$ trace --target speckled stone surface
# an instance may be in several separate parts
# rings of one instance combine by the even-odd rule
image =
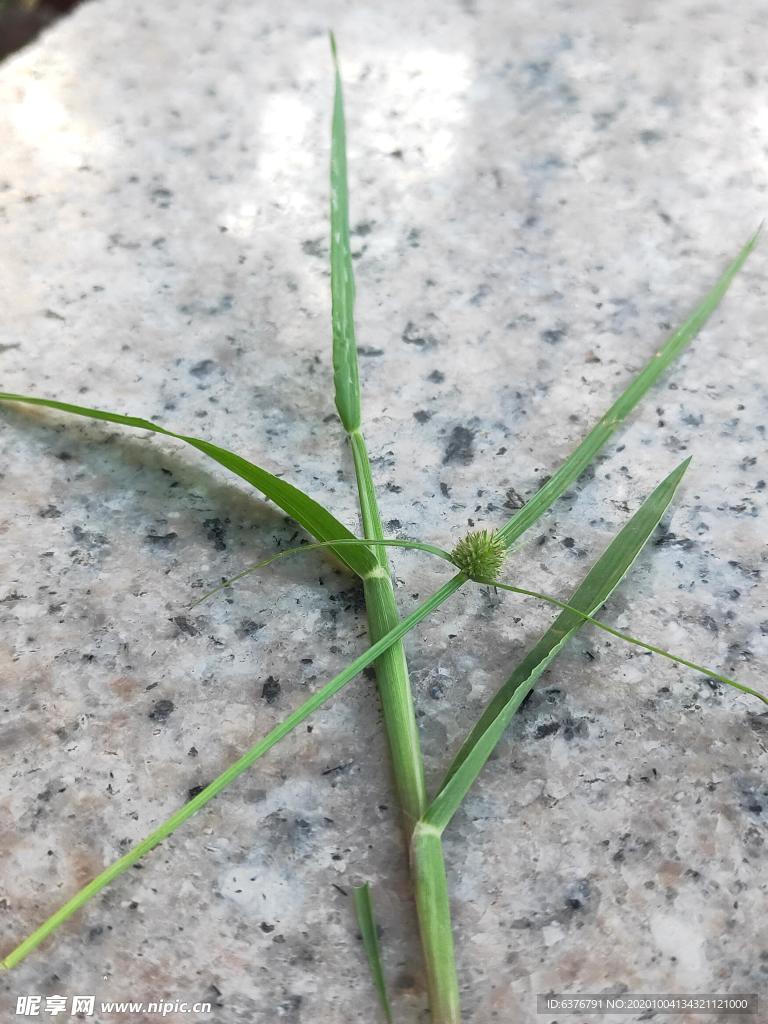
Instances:
[[[619,3],[432,2],[273,4],[243,0],[120,3],[90,2],[0,68],[0,386],[132,413],[221,442],[297,483],[355,526],[354,479],[331,396],[326,214],[331,72],[325,29],[336,28],[346,80],[364,420],[390,533],[453,543],[469,525],[497,525],[542,482],[705,289],[765,213],[767,5]],[[356,586],[319,554],[294,560],[191,612],[187,605],[205,588],[298,534],[295,527],[235,478],[179,444],[58,414],[7,406],[0,411],[2,571],[2,950],[7,951],[76,889],[171,812],[365,646],[365,616]],[[765,991],[768,719],[760,704],[590,630],[582,633],[544,676],[446,836],[466,1022],[534,1024],[537,991]],[[377,1017],[348,895],[354,880],[374,881],[386,960],[401,1024],[425,1022],[424,995],[376,691],[362,678],[2,981],[2,1021],[13,1019],[17,994],[96,994],[99,999],[210,999],[211,1014],[164,1018],[235,1024],[353,1024]],[[516,580],[565,595],[656,482],[687,454],[694,460],[671,513],[604,613],[609,622],[766,688],[766,246],[762,246],[700,338],[585,476],[530,533],[508,568]],[[466,588],[407,639],[431,783],[491,695],[552,616],[534,603]],[[446,570],[425,555],[395,555],[401,609],[433,592]],[[150,1022],[159,1018],[136,1012],[89,1019]]]

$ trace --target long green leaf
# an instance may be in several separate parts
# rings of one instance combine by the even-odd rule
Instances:
[[[466,577],[458,573],[430,598],[398,623],[396,627],[370,647],[280,723],[194,797],[145,838],[86,885],[0,962],[0,967],[10,969],[20,962],[64,922],[109,884],[146,855],[247,770],[276,744],[387,650],[459,589]]]
[[[331,46],[335,71],[335,86],[332,130],[330,183],[331,191],[330,230],[333,356],[336,407],[349,439],[352,452],[364,537],[374,540],[384,540],[384,534],[369,456],[361,430],[360,387],[354,317],[355,286],[349,239],[349,205],[343,92],[335,40],[331,33]],[[402,642],[390,647],[376,663],[375,670],[397,794],[407,834],[426,809],[427,801],[423,762],[407,663]],[[392,572],[386,551],[379,546],[372,551],[380,566],[379,574],[372,573],[363,581],[370,640],[374,643],[396,626],[399,616],[391,578]]]
[[[600,450],[649,389],[692,340],[718,305],[734,278],[756,245],[762,229],[762,224],[744,246],[687,320],[671,335],[577,447],[541,489],[498,531],[508,548],[525,532],[584,471]]]
[[[347,175],[346,136],[342,87],[335,40],[331,33],[331,44],[335,70],[335,88],[332,127],[331,168],[331,282],[334,378],[336,406],[343,425],[350,434],[360,427],[360,391],[354,318],[355,288],[349,233],[349,205]]]
[[[301,490],[236,454],[205,440],[172,431],[144,419],[47,399],[0,392],[0,401],[19,402],[58,410],[90,418],[114,423],[164,435],[183,441],[202,452],[249,483],[277,505],[310,533],[321,541],[331,541],[342,538],[354,539],[354,535],[325,508]],[[376,570],[378,563],[370,551],[356,547],[333,549],[336,556],[361,577]]]
[[[353,888],[353,898],[356,915],[373,982],[377,992],[383,1013],[388,1024],[392,1024],[392,1012],[388,996],[381,955],[380,944],[371,895],[370,886],[367,882]]]
[[[690,462],[689,457],[660,483],[609,545],[567,603],[578,611],[563,611],[496,694],[462,745],[424,819],[426,824],[440,831],[445,829],[479,774],[513,716],[542,673],[568,640],[584,623],[579,611],[591,616],[607,599],[627,572],[650,537],[673,497],[676,489]]]

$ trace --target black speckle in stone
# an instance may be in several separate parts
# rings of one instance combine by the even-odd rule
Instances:
[[[226,543],[224,539],[225,530],[225,526],[229,523],[229,519],[222,520],[217,517],[204,520],[203,524],[208,540],[212,542],[214,549],[219,551],[226,550]]]
[[[750,815],[761,816],[768,803],[768,788],[761,782],[756,781],[753,777],[741,781],[740,785],[742,800],[742,806]]]
[[[187,792],[188,799],[192,799],[198,795],[206,788],[208,784],[206,782],[205,784],[201,784],[190,787]]]
[[[559,731],[561,723],[556,721],[555,722],[543,723],[536,728],[535,734],[535,738],[540,739],[556,733]]]
[[[413,322],[409,321],[402,333],[402,340],[407,344],[413,345],[420,348],[428,348],[435,347],[438,343],[436,338],[427,332],[416,326]]]
[[[575,719],[568,715],[563,723],[563,729],[562,736],[568,741],[573,740],[576,736],[581,737],[589,736],[589,729],[587,721],[585,718]]]
[[[465,465],[470,464],[474,458],[474,440],[475,432],[465,426],[455,426],[452,431],[442,460],[444,465],[458,463]]]
[[[450,497],[450,486],[444,482],[439,483],[441,494],[445,497]]]
[[[361,222],[351,229],[350,234],[364,237],[371,233],[373,226],[373,224],[369,222]]]
[[[364,592],[361,586],[355,585],[334,595],[330,595],[330,601],[340,605],[344,611],[363,612],[365,608]]]
[[[259,925],[261,931],[268,934],[275,930],[275,926],[266,922],[261,922],[260,927]]]
[[[147,714],[150,719],[161,723],[166,722],[169,717],[175,708],[174,702],[169,699],[160,699],[154,703],[152,710]]]
[[[183,615],[178,616],[174,617],[171,620],[177,627],[179,631],[190,636],[194,636],[198,635],[198,629],[191,623],[187,617]]]
[[[703,414],[687,413],[682,418],[682,422],[690,426],[697,427],[702,425],[704,418]]]
[[[445,379],[444,374],[438,370],[434,370],[429,374],[428,378],[431,382],[436,383],[443,383]]]
[[[177,538],[177,534],[175,532],[171,532],[165,535],[149,534],[145,535],[144,542],[153,546],[154,547],[170,547]]]
[[[58,518],[63,514],[56,506],[51,504],[46,507],[46,508],[39,510],[38,515],[41,518]]]
[[[189,369],[190,374],[196,377],[201,378],[207,376],[215,369],[216,365],[215,361],[209,358],[207,358],[197,363]]]
[[[432,412],[424,410],[418,410],[413,413],[414,417],[418,423],[423,424],[427,422],[432,418],[433,414]]]
[[[281,687],[277,679],[272,676],[269,676],[266,682],[263,684],[261,696],[269,704],[275,703],[279,697],[281,691]]]
[[[388,530],[393,531],[401,528],[403,523],[398,519],[395,518],[388,521],[386,525]]]
[[[300,1012],[303,999],[302,995],[289,995],[279,1004],[278,1011],[278,1015],[286,1018],[289,1023],[294,1022],[297,1024],[300,1019]],[[283,936],[277,936],[274,941],[280,939],[284,941]]]
[[[173,196],[173,192],[166,188],[160,187],[154,189],[150,195],[152,202],[160,208],[168,208],[171,204]]]
[[[696,546],[696,542],[692,539],[688,538],[680,538],[674,533],[669,531],[664,533],[654,541],[654,546],[658,547],[662,547],[666,546],[679,548],[683,550],[689,550]]]
[[[437,681],[430,686],[429,691],[430,697],[435,700],[441,700],[445,695],[446,689],[444,683]]]
[[[236,631],[236,636],[240,639],[253,639],[260,630],[264,628],[264,624],[251,619],[243,619]]]
[[[503,502],[504,507],[510,510],[518,510],[525,505],[525,499],[513,488],[509,488],[506,492],[504,504]]]
[[[302,242],[302,249],[305,254],[324,259],[327,253],[324,237],[314,239],[308,239]]]
[[[213,1003],[218,1008],[224,1007],[224,1003],[221,998],[222,992],[215,983],[211,983],[208,987],[206,994],[208,1001]]]
[[[564,900],[566,908],[572,912],[582,911],[591,898],[592,892],[590,884],[588,879],[584,878],[569,887]]]
[[[81,543],[88,547],[95,547],[109,545],[109,540],[105,535],[98,533],[92,533],[88,531],[84,531],[81,527],[75,525],[72,529],[73,536],[78,543]]]
[[[746,716],[749,726],[757,732],[762,732],[768,734],[768,713],[763,713],[759,715],[749,712],[748,711]]]
[[[663,137],[662,133],[652,129],[641,130],[638,137],[644,145],[651,145],[661,140]]]
[[[377,357],[383,355],[384,351],[383,349],[367,346],[358,346],[358,354],[367,357]]]
[[[527,73],[529,77],[528,86],[532,89],[542,86],[549,76],[551,69],[551,62],[547,60],[526,63],[523,67],[523,71]]]
[[[540,336],[543,341],[548,344],[557,344],[564,338],[567,333],[567,329],[564,327],[558,327],[545,330],[540,332]]]
[[[575,546],[575,542],[574,538],[570,537],[565,537],[562,541],[562,545],[567,548],[572,548]]]

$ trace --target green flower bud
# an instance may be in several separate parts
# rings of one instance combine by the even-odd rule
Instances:
[[[471,579],[496,580],[501,570],[507,553],[506,546],[496,531],[483,530],[470,532],[456,544],[451,553],[451,561]]]

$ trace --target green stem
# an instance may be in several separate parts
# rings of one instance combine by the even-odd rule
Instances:
[[[397,794],[404,817],[406,835],[409,840],[414,825],[422,817],[427,805],[423,763],[406,658],[402,641],[391,646],[377,661],[375,666],[384,720],[389,744]],[[363,580],[370,639],[375,643],[396,626],[399,620],[387,555],[383,547],[373,547],[373,552],[381,571],[367,573]],[[363,530],[366,539],[383,540],[384,536],[365,440],[358,429],[349,433],[354,462]]]
[[[421,938],[426,961],[432,1024],[460,1024],[461,1014],[458,981],[456,973],[450,907],[441,835],[439,830],[422,821],[414,829],[411,842],[411,865]]]
[[[437,833],[426,834],[419,822],[427,808],[423,763],[406,660],[402,643],[391,646],[375,665],[396,785],[411,851],[412,879],[421,941],[426,969],[432,1024],[458,1024],[460,1017],[458,980],[453,947],[452,927],[441,838]],[[377,640],[391,630],[399,619],[391,580],[388,556],[384,546],[372,549],[381,566],[381,576],[366,575],[364,585],[371,641]],[[365,442],[360,430],[349,433],[355,466],[363,528],[366,538],[383,539],[384,535]]]
[[[383,653],[389,645],[400,639],[459,589],[467,578],[460,572],[446,583],[430,598],[398,623],[392,634],[376,642],[247,752],[148,836],[97,876],[33,932],[0,963],[3,968],[10,969],[21,961],[73,914],[104,888],[170,835],[225,788],[241,775],[278,742]]]

